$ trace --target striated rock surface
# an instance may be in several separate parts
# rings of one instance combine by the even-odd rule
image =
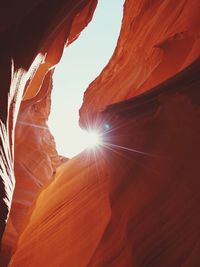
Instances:
[[[4,237],[3,246],[3,252],[0,257],[1,265],[5,265],[8,257],[11,252],[15,248],[18,235],[22,230],[26,221],[26,213],[42,186],[52,179],[52,174],[54,174],[57,167],[67,159],[58,156],[55,147],[54,140],[49,131],[46,124],[50,109],[50,102],[51,80],[52,70],[59,61],[65,46],[73,41],[78,36],[80,32],[90,21],[97,3],[97,0],[78,1],[61,1],[51,2],[44,0],[38,1],[18,1],[17,5],[13,4],[0,4],[0,18],[1,22],[0,33],[1,42],[0,47],[0,57],[1,61],[0,72],[1,77],[0,120],[0,212],[0,240],[8,218],[11,205],[12,197],[16,179],[16,187],[13,199],[12,209]],[[14,134],[19,108],[21,101],[22,102],[17,123],[17,129],[15,137],[15,157],[13,151],[13,146]],[[14,172],[14,166],[13,162],[15,162],[15,175]]]
[[[100,122],[110,124],[110,130],[104,132],[104,145],[98,148],[95,152],[86,151],[60,167],[54,180],[38,197],[28,224],[19,239],[17,250],[12,258],[9,266],[53,266],[94,267],[115,266],[139,267],[143,266],[166,267],[173,266],[195,267],[200,264],[199,247],[200,225],[199,164],[200,144],[199,140],[200,124],[200,95],[198,91],[200,83],[199,73],[200,69],[199,61],[176,77],[156,88],[152,92],[126,102],[121,102],[108,108],[101,115]],[[49,252],[56,256],[49,259]]]
[[[67,21],[67,15],[56,19],[70,25],[68,30],[62,28],[56,32],[58,39],[49,38],[48,53],[43,63],[30,74],[19,115],[16,136],[16,171],[19,175],[19,183],[14,196],[13,207],[10,218],[8,232],[16,236],[20,233],[15,252],[9,264],[10,267],[41,267],[39,266],[62,267],[145,267],[196,267],[200,266],[200,210],[199,206],[200,196],[199,192],[200,180],[199,162],[200,154],[200,108],[199,77],[200,67],[199,54],[200,6],[198,1],[181,0],[177,3],[171,0],[137,1],[126,0],[121,34],[114,54],[109,64],[86,91],[80,119],[81,125],[85,127],[88,123],[92,126],[99,124],[104,142],[96,151],[87,150],[58,168],[53,181],[40,191],[40,187],[46,183],[52,175],[55,166],[54,155],[58,163],[52,138],[46,128],[45,120],[48,116],[50,103],[48,91],[50,79],[46,75],[57,62],[61,55],[65,37],[69,35],[68,44],[77,38],[79,30],[91,17],[97,1],[88,1],[88,6],[80,5],[76,12],[82,15],[74,15],[74,20]],[[39,191],[40,192],[27,214],[26,201],[30,205]],[[26,135],[31,135],[30,142],[26,142]],[[30,147],[30,158],[26,156]],[[19,203],[23,208],[19,212]],[[39,164],[43,159],[45,164]]]
[[[103,110],[107,105],[128,99],[148,90],[163,81],[171,77],[193,62],[200,55],[200,6],[198,0],[190,1],[179,1],[175,4],[173,0],[158,1],[141,0],[139,1],[126,0],[124,7],[124,16],[120,35],[116,49],[109,63],[99,76],[91,83],[84,96],[84,102],[80,111],[81,117],[81,122],[84,126],[86,120],[93,114]]]
[[[22,102],[17,122],[15,136],[15,171],[16,185],[13,197],[10,215],[6,229],[3,236],[2,251],[1,256],[5,261],[14,250],[16,245],[17,239],[25,224],[28,210],[38,194],[41,190],[42,187],[46,186],[53,177],[58,166],[67,160],[57,154],[55,142],[47,126],[47,121],[50,110],[50,95],[52,87],[52,72],[50,72],[45,78],[42,87],[40,91],[45,93],[30,101],[26,101]]]
[[[28,265],[33,266],[43,266],[47,265],[54,266],[64,266],[68,265],[75,266],[87,266],[93,253],[94,253],[104,231],[109,221],[110,215],[110,209],[107,191],[108,178],[105,171],[101,172],[98,177],[97,166],[95,160],[88,160],[91,156],[82,154],[82,156],[73,159],[69,161],[62,167],[58,171],[55,179],[39,197],[35,205],[34,211],[37,210],[40,214],[33,212],[30,218],[31,226],[25,229],[26,236],[29,236],[29,241],[21,235],[22,241],[19,241],[18,248],[16,254],[11,260],[10,266],[24,266]],[[105,170],[103,166],[104,162],[98,162],[98,166]],[[49,258],[50,250],[54,257]],[[38,239],[41,233],[44,238]],[[38,219],[41,221],[38,226]],[[84,242],[87,238],[88,242]]]

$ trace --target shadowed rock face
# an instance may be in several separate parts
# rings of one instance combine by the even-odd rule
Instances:
[[[11,210],[8,222],[4,233],[2,245],[2,252],[1,257],[5,259],[12,253],[16,245],[19,234],[22,230],[26,221],[28,209],[29,209],[41,189],[49,183],[55,173],[58,166],[67,160],[67,159],[58,155],[56,149],[54,139],[47,126],[47,120],[49,115],[51,102],[50,99],[50,95],[52,87],[52,72],[50,72],[45,78],[40,93],[37,97],[38,99],[29,100],[22,102],[17,122],[15,136],[15,172],[16,184],[12,202]]]
[[[1,62],[0,71],[1,79],[0,84],[1,88],[0,109],[0,145],[1,145],[0,156],[0,240],[5,227],[10,209],[15,182],[16,177],[17,183],[13,201],[12,210],[4,238],[3,250],[6,249],[0,257],[1,262],[5,254],[9,254],[11,250],[15,247],[16,239],[19,233],[23,228],[26,212],[28,208],[44,184],[51,179],[56,167],[65,160],[57,155],[53,138],[47,128],[46,123],[50,109],[50,98],[52,70],[60,59],[64,46],[76,39],[81,30],[90,22],[97,3],[97,0],[79,1],[81,0],[65,1],[59,0],[55,2],[42,1],[20,1],[16,4],[0,4],[0,18],[1,22],[0,33],[1,40],[0,45],[0,56]],[[13,143],[15,126],[20,104],[21,106],[17,124],[17,129],[15,137],[15,155],[14,157]],[[14,170],[13,162],[15,162],[15,175]]]
[[[200,149],[199,138],[199,107],[200,97],[198,90],[200,82],[199,75],[200,65],[199,61],[190,68],[171,80],[154,89],[151,93],[144,94],[138,99],[122,102],[107,108],[98,118],[100,123],[107,122],[110,126],[110,130],[104,133],[105,144],[97,150],[94,154],[88,151],[84,152],[60,167],[54,180],[38,197],[29,223],[20,237],[17,250],[9,266],[43,266],[48,263],[52,266],[89,266],[93,267],[116,266],[159,266],[198,266],[200,262],[199,251],[200,218],[199,197],[199,153]],[[56,256],[49,263],[48,259],[49,251]]]
[[[80,112],[80,121],[82,126],[97,124],[101,127],[104,143],[94,153],[88,150],[57,168],[53,181],[48,184],[56,167],[61,163],[56,152],[54,142],[46,126],[46,121],[50,109],[51,73],[49,69],[56,64],[62,54],[62,50],[68,36],[68,43],[76,39],[77,35],[91,18],[97,1],[84,1],[79,4],[71,1],[59,3],[54,12],[50,10],[47,16],[55,19],[53,24],[44,24],[45,33],[55,33],[55,39],[50,35],[45,46],[40,49],[36,46],[30,49],[30,56],[33,51],[48,51],[47,56],[39,61],[33,75],[29,74],[16,128],[15,175],[19,180],[13,200],[13,208],[4,237],[6,254],[9,246],[13,249],[17,240],[16,250],[9,263],[10,267],[23,266],[37,267],[42,266],[105,267],[178,267],[200,267],[200,222],[199,193],[200,179],[199,163],[200,151],[200,109],[199,76],[200,68],[199,55],[200,7],[198,1],[180,1],[176,4],[173,0],[159,1],[136,1],[126,0],[122,28],[116,50],[108,65],[86,91],[83,105]],[[9,165],[2,177],[11,177],[13,167]],[[73,17],[65,15],[60,8],[62,4]],[[9,234],[14,237],[14,243],[10,242]],[[68,25],[67,30],[58,25]],[[9,146],[4,146],[4,151],[9,151]],[[27,142],[26,134],[31,138]],[[23,60],[19,55],[16,60]],[[39,187],[46,184],[45,189]],[[27,65],[28,59],[22,64]],[[18,203],[22,204],[20,211]],[[32,125],[42,126],[37,128]]]
[[[82,125],[86,124],[89,117],[105,108],[107,105],[128,99],[152,88],[163,81],[171,77],[193,62],[199,55],[199,51],[200,41],[199,37],[200,29],[200,17],[199,15],[200,9],[198,0],[192,1],[180,1],[175,5],[173,1],[169,0],[162,1],[158,0],[153,1],[145,0],[136,1],[126,0],[124,7],[124,16],[120,35],[117,47],[109,63],[98,77],[91,83],[84,96],[84,102],[80,111],[80,121]]]

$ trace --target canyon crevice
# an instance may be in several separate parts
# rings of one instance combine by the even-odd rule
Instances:
[[[90,85],[85,92],[83,104],[80,110],[80,125],[84,127],[98,125],[103,137],[103,144],[96,149],[95,153],[86,150],[69,160],[58,155],[54,139],[47,126],[47,120],[50,112],[53,71],[62,56],[64,47],[72,43],[91,20],[97,4],[97,0],[77,1],[57,1],[53,3],[44,0],[28,2],[20,1],[17,7],[14,3],[11,9],[2,10],[0,34],[2,41],[0,45],[1,57],[0,69],[2,94],[0,100],[0,170],[1,216],[0,227],[2,239],[1,266],[18,267],[59,267],[124,267],[196,267],[200,266],[200,213],[199,200],[200,172],[199,168],[200,148],[200,94],[199,90],[200,80],[199,74],[200,70],[200,8],[199,1],[182,0],[177,3],[171,0],[140,1],[126,0],[124,6],[124,13],[121,30],[116,49],[108,64],[101,73]]]

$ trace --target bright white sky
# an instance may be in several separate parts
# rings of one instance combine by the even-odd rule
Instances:
[[[100,73],[108,62],[114,51],[120,31],[123,11],[123,6],[124,0],[99,0],[99,2],[92,21],[75,42],[66,48],[61,61],[56,68],[53,81],[54,83],[54,88],[52,94],[52,103],[51,112],[48,123],[51,131],[55,138],[57,149],[59,154],[70,158],[81,152],[85,147],[84,139],[85,137],[84,131],[80,129],[78,124],[79,116],[78,111],[81,106],[84,92],[88,86]]]

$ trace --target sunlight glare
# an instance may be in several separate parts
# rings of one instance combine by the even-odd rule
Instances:
[[[100,145],[101,144],[101,140],[100,136],[97,132],[93,131],[89,132],[85,132],[85,137],[84,142],[87,148],[91,148],[93,149]]]
[[[115,49],[119,35],[123,13],[123,6],[124,0],[113,0],[109,1],[105,0],[99,0],[92,20],[88,25],[81,33],[78,39],[65,49],[61,60],[55,70],[53,78],[53,85],[51,111],[48,124],[55,139],[57,150],[59,154],[70,158],[76,155],[87,147],[94,147],[88,144],[91,140],[94,145],[96,138],[94,134],[92,138],[87,137],[87,134],[80,128],[78,123],[79,119],[79,113],[78,111],[82,104],[84,91],[88,88],[89,84],[99,75],[110,59]],[[105,124],[103,130],[109,131],[109,125]],[[94,130],[98,132],[98,129],[88,129],[90,130]]]

